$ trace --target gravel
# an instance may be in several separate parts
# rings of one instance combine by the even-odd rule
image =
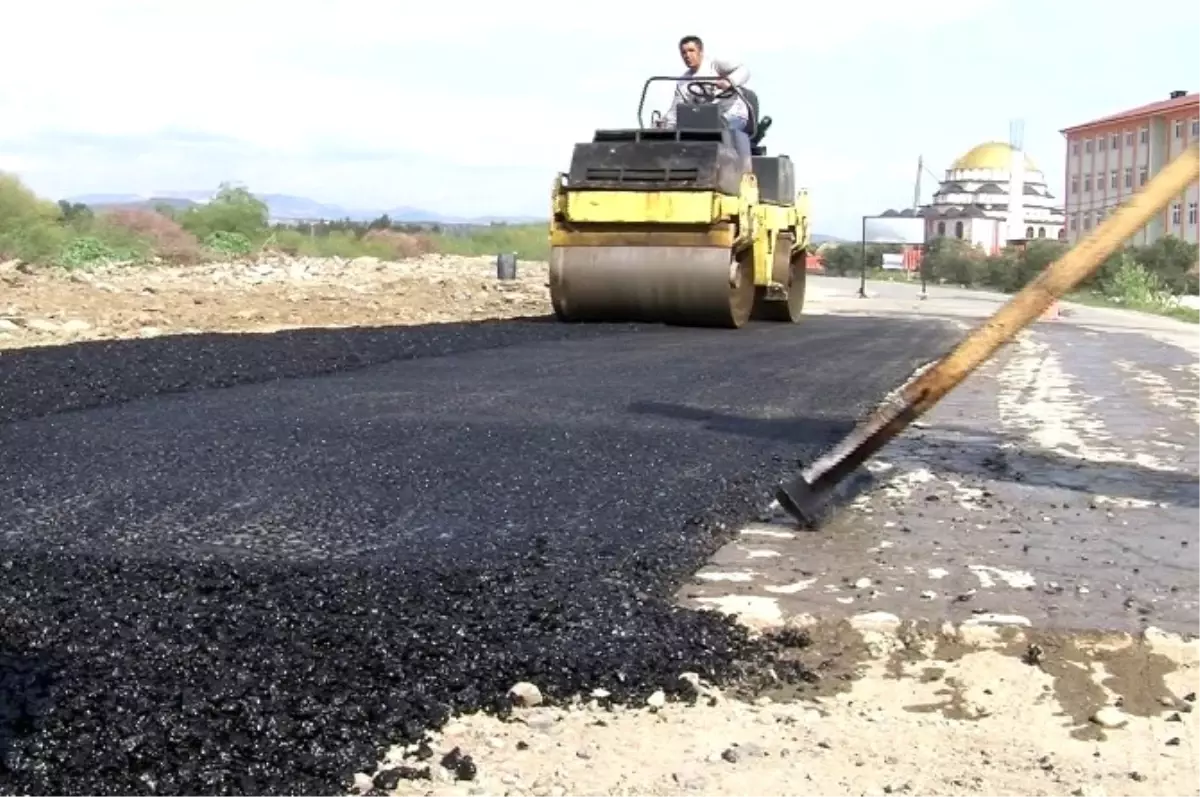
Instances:
[[[205,335],[8,353],[0,405],[0,589],[0,791],[7,793],[340,793],[355,787],[354,773],[374,770],[390,745],[416,743],[455,713],[481,708],[510,712],[509,688],[521,681],[536,683],[547,704],[601,687],[615,700],[641,703],[661,688],[671,695],[693,693],[681,672],[720,684],[754,669],[771,651],[717,615],[680,610],[670,603],[673,586],[769,499],[771,482],[835,439],[853,417],[948,342],[941,326],[880,319],[815,317],[794,328],[760,324],[735,333],[621,326],[581,327],[525,322],[377,330],[293,332],[251,337]],[[468,750],[443,765],[463,781],[475,776]]]

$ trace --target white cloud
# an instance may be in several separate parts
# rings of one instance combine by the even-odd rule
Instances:
[[[224,136],[245,141],[255,174],[275,184],[298,182],[293,171],[314,148],[327,147],[434,159],[469,168],[495,164],[538,171],[542,184],[568,163],[572,144],[599,127],[634,125],[638,93],[645,76],[679,71],[675,43],[683,33],[703,35],[710,51],[745,58],[768,113],[777,119],[769,143],[801,154],[810,165],[806,182],[859,179],[863,167],[849,154],[807,155],[804,127],[816,123],[803,106],[815,81],[841,81],[847,94],[868,90],[864,76],[843,70],[854,47],[907,47],[905,36],[989,12],[999,0],[912,0],[904,4],[862,0],[824,4],[785,2],[732,6],[725,0],[700,0],[684,5],[621,0],[550,14],[542,1],[416,4],[381,0],[208,0],[199,4],[153,0],[44,1],[5,9],[5,46],[0,49],[0,158],[8,138],[36,137],[51,131],[143,137],[175,129]],[[90,168],[81,151],[68,158],[73,168],[131,180],[172,182],[198,173],[194,157],[176,143],[175,148]],[[20,162],[45,182],[54,160],[25,157]],[[663,107],[666,85],[648,107]],[[206,185],[231,175],[214,173]],[[322,174],[338,181],[336,168]]]
[[[313,138],[339,137],[348,144],[459,157],[468,164],[501,157],[534,164],[544,163],[551,141],[561,149],[611,116],[630,121],[641,81],[648,73],[679,70],[674,44],[681,32],[680,6],[621,0],[606,1],[599,21],[595,10],[550,15],[540,0],[501,4],[449,3],[421,5],[376,0],[208,0],[204,3],[97,0],[90,2],[23,4],[6,12],[8,33],[0,55],[0,74],[21,77],[0,87],[0,114],[16,133],[53,129],[117,134],[146,133],[167,127],[224,134],[275,147],[300,148]],[[687,12],[715,52],[729,51],[752,61],[769,53],[794,52],[797,79],[815,67],[813,60],[876,30],[894,35],[976,13],[989,1],[914,0],[908,4],[848,2],[822,5],[783,3],[734,14],[726,1],[702,0],[687,5]],[[342,62],[337,74],[321,73],[312,63]],[[535,67],[519,74],[506,71],[514,60]]]

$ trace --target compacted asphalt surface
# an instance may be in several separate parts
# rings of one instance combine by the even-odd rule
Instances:
[[[500,705],[513,682],[530,679],[552,698],[604,686],[618,697],[639,698],[693,670],[719,681],[751,669],[762,652],[730,620],[673,606],[673,590],[770,501],[775,483],[837,439],[861,413],[961,335],[947,321],[814,316],[795,326],[756,323],[737,332],[645,326],[571,326],[540,320],[382,329],[193,336],[15,351],[0,360],[0,793],[325,793],[345,791],[355,770],[371,770],[388,745],[413,740],[454,712]]]

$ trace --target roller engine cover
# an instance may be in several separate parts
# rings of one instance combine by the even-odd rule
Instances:
[[[707,190],[735,196],[740,192],[741,172],[740,163],[726,128],[716,130],[598,130],[593,142],[575,144],[567,182],[571,189],[628,190]]]

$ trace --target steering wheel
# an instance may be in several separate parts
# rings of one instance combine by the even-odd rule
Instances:
[[[725,99],[734,96],[736,93],[732,85],[725,89],[720,89],[715,82],[700,82],[694,81],[687,84],[687,91],[693,98],[710,102],[719,99]]]

